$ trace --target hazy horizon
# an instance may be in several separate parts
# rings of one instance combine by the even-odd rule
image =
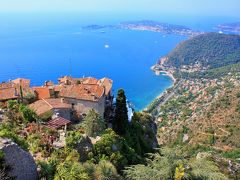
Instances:
[[[132,1],[124,0],[100,0],[90,0],[86,1],[82,0],[43,0],[39,1],[25,0],[10,0],[6,1],[0,0],[0,12],[3,13],[50,13],[48,12],[57,13],[89,13],[89,15],[98,14],[116,14],[135,15],[146,14],[144,15],[179,14],[193,16],[200,16],[198,15],[210,16],[233,17],[240,18],[239,8],[240,6],[240,0],[194,0],[196,1],[188,0],[170,0],[166,1],[160,0],[130,0]]]

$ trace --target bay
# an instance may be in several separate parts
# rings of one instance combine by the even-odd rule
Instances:
[[[47,80],[51,80],[57,83],[57,78],[66,75],[71,75],[75,77],[86,77],[90,76],[98,78],[106,77],[111,78],[114,82],[113,90],[115,95],[119,87],[125,90],[128,100],[133,103],[136,110],[142,110],[162,92],[167,88],[172,85],[172,81],[169,77],[161,75],[157,76],[149,69],[160,57],[165,55],[181,41],[188,37],[173,35],[166,35],[159,33],[143,31],[124,30],[120,29],[107,28],[99,30],[83,30],[81,27],[85,25],[90,25],[96,23],[104,25],[121,22],[116,20],[89,17],[75,16],[71,18],[65,18],[55,17],[47,18],[48,16],[33,17],[12,15],[8,17],[0,15],[0,81],[6,81],[20,77],[31,79],[31,86],[41,85]]]

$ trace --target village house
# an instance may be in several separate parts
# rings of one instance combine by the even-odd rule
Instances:
[[[106,99],[105,94],[104,87],[97,85],[92,85],[81,84],[77,85],[73,85],[65,86],[60,90],[59,97],[63,98],[65,103],[72,105],[72,109],[76,110],[77,113],[86,114],[89,110],[93,109],[99,113],[103,118],[106,105],[105,107]]]
[[[113,81],[107,78],[103,78],[99,80],[95,78],[90,77],[86,78],[73,78],[69,76],[64,76],[66,77],[59,78],[58,82],[60,87],[58,87],[59,92],[57,92],[59,98],[63,98],[65,103],[71,104],[72,108],[73,109],[79,114],[87,114],[87,113],[90,109],[94,109],[96,111],[103,117],[104,117],[104,113],[106,108],[112,106],[113,97],[111,91],[112,93],[112,85]]]
[[[51,98],[50,89],[47,87],[34,87],[32,88],[36,96],[36,99],[40,100],[43,99],[47,99]]]
[[[63,103],[63,99],[41,99],[43,100],[39,100],[29,105],[29,107],[35,111],[37,115],[41,117],[45,116],[50,115],[52,119],[56,118],[57,117],[62,117],[68,120],[71,120],[72,118],[72,114],[73,112],[71,108],[71,105],[64,102]]]
[[[30,108],[36,111],[37,115],[42,116],[47,114],[51,112],[53,118],[59,116],[69,120],[81,119],[83,117],[87,114],[89,110],[93,109],[97,112],[103,117],[107,108],[111,108],[113,100],[112,87],[113,81],[107,78],[97,79],[92,77],[80,78],[74,78],[70,76],[65,76],[58,79],[58,84],[54,86],[54,83],[50,81],[46,81],[43,86],[30,87],[30,80],[26,79],[20,78],[4,83],[0,83],[0,102],[6,102],[9,100],[20,99],[24,97],[29,94],[32,94],[36,96],[35,102],[29,105]]]
[[[106,108],[112,107],[113,98],[112,93],[112,87],[113,81],[107,78],[103,78],[99,80],[95,78],[90,77],[84,78],[74,78],[70,76],[65,76],[58,79],[58,85],[54,85],[51,81],[46,81],[43,86],[39,87],[32,87],[38,101],[30,105],[29,107],[35,110],[39,116],[52,110],[53,116],[56,116],[56,112],[60,116],[66,119],[71,120],[76,119],[76,118],[80,119],[87,114],[90,109],[93,109],[97,112],[103,117],[105,112]]]
[[[30,81],[29,79],[17,78],[19,79],[12,80],[8,82],[6,82],[0,83],[0,102],[6,103],[8,100],[16,100],[22,98],[27,95],[33,93],[33,91],[30,87]]]

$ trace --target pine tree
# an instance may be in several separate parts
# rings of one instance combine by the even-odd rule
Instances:
[[[126,103],[126,98],[125,93],[123,89],[119,89],[121,90],[118,90],[118,93],[116,101],[116,105],[115,116],[113,124],[114,131],[120,135],[126,135],[126,134],[128,131],[128,113]]]

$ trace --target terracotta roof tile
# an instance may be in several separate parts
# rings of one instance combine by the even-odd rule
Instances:
[[[82,78],[78,79],[80,80],[82,84],[93,85],[98,83],[98,80],[96,78],[88,77],[86,78]]]
[[[98,101],[104,94],[104,87],[102,87],[98,85],[90,85],[80,84],[78,85],[74,85],[64,86],[61,90],[59,94],[60,97],[64,97],[76,99],[83,100],[94,101]]]
[[[0,83],[0,89],[10,88],[14,87],[15,84],[12,82],[2,82],[4,83]]]
[[[50,91],[48,87],[33,87],[33,89],[36,94],[38,99],[48,99],[52,96],[50,96]]]
[[[60,84],[69,85],[79,84],[78,83],[79,81],[82,85],[83,84],[93,85],[98,83],[98,80],[97,79],[92,77],[80,78],[73,78],[69,76],[65,76],[63,77],[58,79]]]
[[[70,109],[71,107],[72,106],[68,104],[61,101],[63,100],[59,99],[41,99],[43,100],[39,100],[29,105],[30,108],[36,111],[37,115],[41,115],[53,109]]]
[[[2,101],[6,100],[15,99],[19,97],[17,93],[16,88],[13,87],[11,88],[0,89],[0,100],[4,100]]]
[[[58,129],[63,126],[67,125],[71,123],[72,122],[68,120],[61,117],[58,117],[54,119],[47,122],[46,127],[53,129]]]
[[[30,86],[30,80],[29,79],[19,78],[11,81],[14,82],[12,83],[18,84],[25,88],[29,88]]]

